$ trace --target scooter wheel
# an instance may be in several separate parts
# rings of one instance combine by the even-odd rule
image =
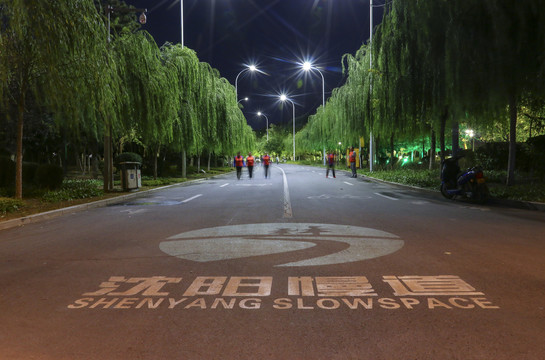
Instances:
[[[440,187],[441,194],[446,198],[449,199],[451,199],[455,196],[453,195],[448,193],[446,184],[442,183]]]

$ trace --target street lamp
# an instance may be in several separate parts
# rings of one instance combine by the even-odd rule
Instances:
[[[283,102],[288,101],[292,104],[293,112],[293,159],[295,162],[295,104],[290,99],[289,100],[285,94],[281,94],[280,96],[280,100]]]
[[[309,61],[305,61],[302,65],[302,69],[306,72],[308,72],[312,70],[316,70],[321,75],[322,81],[322,105],[324,109],[325,107],[325,80],[323,75],[321,71],[317,68],[312,65]],[[323,164],[325,167],[326,163],[325,142],[324,140],[323,159]]]
[[[266,119],[266,127],[267,141],[267,143],[269,139],[268,122],[268,117],[264,114],[262,112],[258,112],[257,115],[260,116],[264,116]]]
[[[239,72],[235,80],[235,84],[236,96],[238,100],[238,79],[239,77],[243,72],[250,71],[252,72],[259,71],[255,65],[248,65],[246,68]]]
[[[184,47],[184,35],[183,18],[184,14],[183,9],[183,0],[180,0],[180,7],[181,25],[181,44],[182,50]]]
[[[244,98],[239,100],[236,102],[239,103],[242,101],[247,101],[250,99],[247,97]]]

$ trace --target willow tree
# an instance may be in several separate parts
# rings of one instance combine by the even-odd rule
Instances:
[[[154,160],[154,177],[157,178],[157,160],[161,147],[172,141],[173,133],[173,125],[177,118],[176,103],[176,89],[167,68],[163,63],[161,53],[152,37],[146,32],[139,32],[135,34],[130,33],[118,38],[114,44],[114,48],[120,62],[119,70],[128,93],[123,106],[126,112],[123,122],[124,130],[136,129],[143,143],[150,151]]]
[[[77,124],[82,118],[80,104],[84,104],[86,99],[95,97],[94,89],[99,71],[104,65],[104,34],[101,20],[91,0],[73,0],[61,2],[47,2],[36,0],[0,0],[0,21],[2,48],[0,55],[3,73],[1,87],[1,104],[11,118],[15,118],[17,123],[16,172],[16,198],[22,198],[23,129],[28,97],[31,93],[37,104],[47,107],[53,113],[63,113],[57,119],[67,119],[67,124]],[[50,15],[55,14],[54,20]]]

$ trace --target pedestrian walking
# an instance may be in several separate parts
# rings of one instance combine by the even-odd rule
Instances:
[[[335,156],[333,152],[328,152],[327,157],[327,163],[326,178],[328,178],[329,172],[331,169],[333,177],[336,178],[335,173]]]
[[[244,165],[244,159],[240,154],[240,152],[238,152],[236,157],[234,158],[234,162],[236,169],[237,179],[240,180],[241,178],[242,172],[242,168]]]
[[[250,151],[248,154],[248,158],[247,156],[246,161],[250,180],[253,176],[253,169],[255,160]]]
[[[276,163],[278,166],[279,162],[279,158],[280,157],[276,156]]]
[[[350,165],[352,172],[352,177],[355,178],[357,177],[356,168],[356,154],[353,147],[350,148],[349,159]]]
[[[262,158],[263,159],[263,163],[265,174],[265,178],[270,177],[269,173],[270,157],[267,152]]]

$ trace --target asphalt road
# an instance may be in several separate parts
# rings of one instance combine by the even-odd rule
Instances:
[[[349,177],[347,172],[337,171],[337,178],[325,178],[325,170],[301,166],[273,165],[271,178],[265,180],[262,168],[257,167],[254,179],[237,180],[233,173],[187,185],[172,187],[120,204],[88,210],[0,232],[0,359],[465,359],[543,359],[545,355],[545,213],[445,200],[440,195]]]

